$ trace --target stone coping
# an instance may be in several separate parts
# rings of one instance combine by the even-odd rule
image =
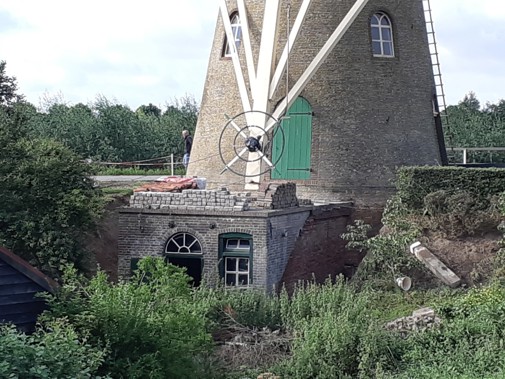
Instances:
[[[336,203],[320,205],[303,206],[290,208],[280,209],[275,210],[271,209],[252,208],[246,211],[223,211],[214,209],[210,210],[201,210],[174,208],[166,209],[152,209],[127,207],[119,208],[119,213],[130,214],[172,215],[185,215],[208,216],[233,217],[236,218],[266,218],[310,211],[310,212],[317,211],[341,210],[342,216],[349,215],[352,207],[352,202],[343,202],[341,203]]]

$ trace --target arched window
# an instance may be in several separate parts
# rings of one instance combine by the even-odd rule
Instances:
[[[230,18],[232,33],[236,49],[238,50],[241,44],[242,34],[241,24],[239,15],[236,11]],[[223,53],[223,57],[231,57],[232,51],[228,42],[228,40],[225,36],[225,39]]]
[[[168,262],[177,266],[187,268],[187,274],[193,278],[193,285],[198,286],[200,283],[202,278],[203,256],[202,246],[196,237],[188,233],[177,233],[169,239],[165,247],[165,257]]]
[[[392,24],[390,18],[384,13],[380,12],[373,15],[371,19],[371,28],[372,44],[373,56],[378,57],[394,57],[394,52],[393,35]]]
[[[165,249],[165,254],[195,254],[202,255],[202,250],[200,242],[192,235],[188,233],[177,233],[169,239]]]

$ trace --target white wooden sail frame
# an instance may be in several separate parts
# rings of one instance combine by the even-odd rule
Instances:
[[[246,63],[245,69],[249,83],[249,91],[246,83],[236,47],[233,42],[229,43],[235,76],[244,112],[257,111],[248,113],[246,121],[249,125],[260,125],[256,133],[251,131],[257,137],[270,130],[276,124],[272,123],[265,125],[266,119],[263,113],[269,113],[269,101],[275,96],[288,61],[290,51],[295,44],[298,36],[310,7],[312,0],[303,0],[277,66],[274,68],[274,61],[277,50],[276,42],[281,0],[265,0],[265,4],[260,47],[257,67],[255,67],[248,22],[247,8],[244,0],[237,0],[238,10],[241,22],[243,46],[245,51]],[[287,89],[287,96],[273,110],[272,114],[275,119],[279,119],[294,102],[329,55],[370,0],[357,0],[324,45],[291,89]],[[247,153],[253,155],[247,164],[245,189],[255,190],[259,188],[261,165],[258,155],[266,164],[273,165],[261,152],[250,153],[245,147],[226,167],[233,165],[239,156]],[[228,41],[234,41],[228,8],[225,0],[220,0],[220,13]],[[233,127],[238,131],[242,130],[236,123]]]

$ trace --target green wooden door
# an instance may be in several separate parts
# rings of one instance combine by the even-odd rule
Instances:
[[[282,150],[282,134],[280,131],[276,132],[273,139],[272,154],[272,162],[279,160],[276,165],[271,174],[272,179],[310,179],[311,155],[312,133],[312,109],[308,101],[300,96],[289,109],[287,116],[282,122],[285,139],[284,150]]]

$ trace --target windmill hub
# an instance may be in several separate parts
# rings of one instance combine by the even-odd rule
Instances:
[[[249,152],[255,152],[262,151],[262,147],[260,141],[261,136],[257,137],[255,137],[249,136],[245,141],[245,145]]]

